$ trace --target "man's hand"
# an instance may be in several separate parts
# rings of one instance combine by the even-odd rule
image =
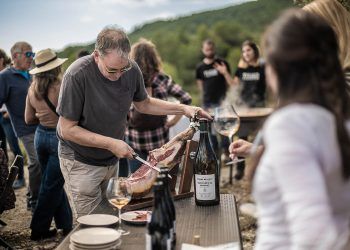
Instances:
[[[209,120],[213,120],[212,116],[201,108],[199,107],[184,105],[184,112],[187,117],[192,118],[195,116],[198,118],[204,118]]]
[[[113,154],[119,158],[125,158],[132,159],[135,152],[134,151],[128,144],[121,140],[115,139],[114,139],[111,144],[109,148],[109,149]]]
[[[214,67],[219,73],[223,75],[228,74],[230,73],[228,72],[226,64],[222,62],[215,62],[213,66],[214,66]]]

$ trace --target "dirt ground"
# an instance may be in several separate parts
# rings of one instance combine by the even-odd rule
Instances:
[[[23,188],[15,191],[17,199],[16,204],[16,208],[5,212],[0,217],[0,218],[8,224],[6,227],[0,228],[0,233],[1,237],[16,249],[32,249],[39,250],[44,249],[46,250],[53,249],[62,241],[63,237],[60,233],[57,237],[37,242],[29,240],[30,234],[29,228],[31,217],[31,212],[27,211],[26,206],[26,188]],[[228,167],[224,167],[222,172],[221,187],[220,193],[234,193],[239,204],[251,201],[251,197],[249,193],[249,186],[247,180],[235,181],[232,185],[224,183],[228,183]],[[239,218],[243,241],[243,247],[248,250],[252,249],[254,244],[256,227],[256,220],[249,216],[239,213]]]

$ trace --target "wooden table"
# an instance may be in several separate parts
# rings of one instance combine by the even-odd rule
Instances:
[[[237,112],[240,118],[240,122],[241,122],[239,130],[237,134],[240,137],[246,138],[249,135],[254,132],[262,125],[262,121],[269,115],[272,113],[273,109],[271,108],[248,108],[244,109],[237,109]]]
[[[230,194],[220,194],[221,201],[219,206],[204,207],[196,206],[193,197],[175,201],[177,219],[176,224],[177,240],[176,249],[181,249],[182,243],[192,243],[193,237],[195,235],[200,235],[200,242],[201,246],[207,246],[235,242],[242,248],[242,243],[239,224],[238,217],[234,195]],[[145,240],[146,226],[136,226],[128,225],[123,223],[123,227],[131,232],[128,236],[122,236],[122,244],[121,249],[134,250],[145,250]],[[116,213],[109,204],[107,200],[103,200],[99,206],[91,212],[94,214],[99,213],[108,214],[116,214]],[[56,249],[61,250],[67,250],[70,242],[70,235],[68,235]],[[78,225],[71,234],[75,231],[81,229],[83,226]]]

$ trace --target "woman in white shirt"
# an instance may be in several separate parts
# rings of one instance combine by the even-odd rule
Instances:
[[[267,120],[262,131],[265,148],[254,176],[253,185],[253,194],[257,203],[258,219],[258,226],[256,249],[344,249],[349,236],[350,206],[350,119],[350,101],[346,91],[346,83],[338,57],[338,47],[335,33],[329,25],[319,17],[303,10],[289,10],[273,23],[264,36],[263,44],[266,57],[266,75],[268,85],[279,100],[279,107]]]

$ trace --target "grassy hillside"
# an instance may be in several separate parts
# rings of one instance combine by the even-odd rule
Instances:
[[[137,27],[130,35],[131,39],[134,39],[140,37],[148,37],[159,31],[178,31],[195,32],[198,26],[203,25],[210,26],[220,21],[229,22],[236,22],[246,29],[252,32],[261,32],[267,24],[271,22],[281,10],[294,5],[291,0],[260,0],[258,1],[254,1],[221,9],[194,14],[173,20],[163,21],[158,21]]]
[[[136,42],[141,36],[151,40],[156,44],[164,63],[164,71],[169,74],[191,94],[194,100],[194,104],[199,104],[199,98],[197,89],[195,83],[195,66],[203,58],[200,51],[201,43],[204,39],[209,38],[213,39],[217,45],[217,53],[222,57],[226,58],[231,66],[231,70],[234,70],[240,56],[240,45],[244,40],[249,39],[259,42],[260,36],[265,28],[282,10],[293,6],[293,0],[260,0],[245,3],[217,10],[208,11],[165,21],[157,21],[145,24],[135,28],[129,35],[131,42]],[[60,56],[68,57],[70,63],[74,61],[79,50],[85,48],[92,51],[94,44],[89,44],[85,46],[69,46],[59,53]]]

